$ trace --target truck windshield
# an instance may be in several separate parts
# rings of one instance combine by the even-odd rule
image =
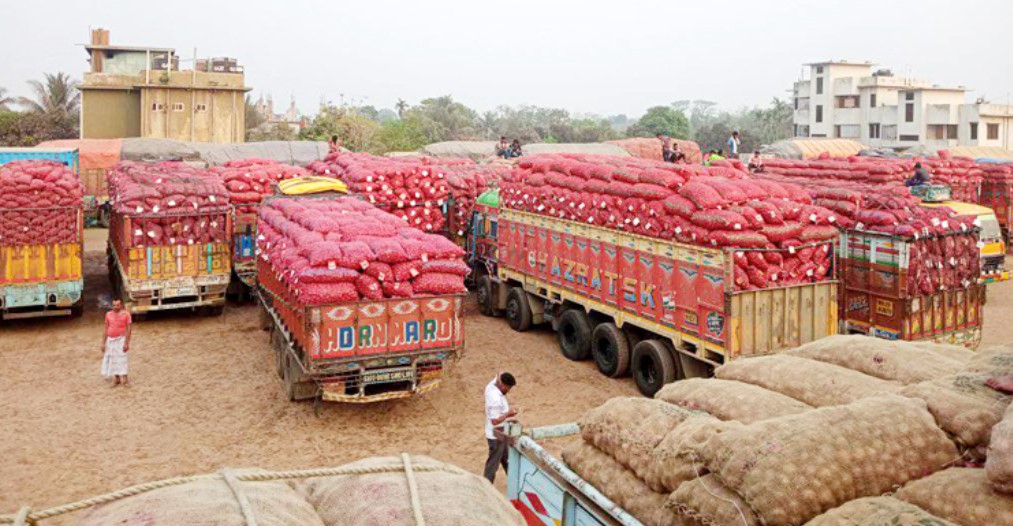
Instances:
[[[980,222],[980,239],[985,240],[997,240],[1002,238],[1000,226],[996,217],[988,215],[990,216],[979,216]]]

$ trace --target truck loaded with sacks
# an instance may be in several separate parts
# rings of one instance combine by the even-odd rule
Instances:
[[[311,399],[345,402],[370,402],[418,395],[434,389],[444,381],[452,364],[462,355],[464,343],[462,312],[464,277],[470,270],[462,258],[464,251],[442,236],[426,233],[358,198],[331,191],[295,196],[281,194],[267,198],[258,210],[257,259],[258,296],[270,320],[271,338],[278,371],[290,400]],[[331,179],[335,190],[344,190],[346,185]]]
[[[224,308],[226,291],[231,274],[230,240],[232,215],[230,211],[229,195],[221,179],[204,170],[179,162],[168,161],[153,163],[122,161],[108,172],[108,182],[111,208],[109,243],[107,253],[110,278],[126,306],[134,313],[180,309],[201,309],[208,314],[220,314]]]
[[[584,414],[575,424],[562,424],[520,433],[510,452],[508,497],[532,526],[578,525],[715,526],[876,526],[899,525],[965,526],[1013,524],[1013,416],[1008,375],[1013,374],[1013,347],[999,346],[973,352],[959,346],[919,342],[894,342],[863,336],[836,335],[772,356],[744,358],[719,367],[711,379],[687,379],[667,385],[652,398],[616,397]],[[560,459],[542,441],[568,435],[581,437],[564,445]]]
[[[0,313],[3,319],[80,314],[82,310],[83,277],[82,270],[83,242],[83,190],[75,170],[77,152],[37,152],[19,149],[15,151],[0,150]],[[39,159],[34,156],[52,157],[59,160]]]
[[[549,323],[558,333],[563,354],[574,361],[591,358],[602,373],[615,378],[631,372],[640,391],[650,397],[665,384],[682,378],[708,376],[714,367],[744,356],[777,352],[837,332],[837,286],[834,259],[838,230],[832,223],[833,212],[812,204],[810,194],[798,186],[750,179],[737,163],[709,167],[664,163],[634,158],[568,154],[530,156],[519,162],[510,176],[501,181],[497,199],[480,199],[473,219],[470,254],[481,311],[488,315],[504,314],[514,330],[525,331],[537,323]]]

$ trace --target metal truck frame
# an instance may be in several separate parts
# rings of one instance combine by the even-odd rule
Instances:
[[[641,236],[513,210],[476,204],[468,245],[469,259],[481,313],[490,316],[504,315],[514,330],[522,332],[544,322],[557,332],[563,355],[575,361],[593,358],[600,373],[616,378],[631,372],[640,392],[650,397],[665,384],[684,378],[711,376],[714,367],[742,356],[775,353],[838,332],[836,279],[814,283],[745,291],[730,291],[734,264],[731,249],[707,248]],[[581,244],[601,258],[608,252],[613,269],[606,270],[616,292],[591,291],[586,274],[592,273],[577,255],[558,266],[546,259],[562,259],[560,252],[579,250]],[[640,272],[660,272],[664,266],[663,278],[656,273],[639,282]],[[687,289],[693,301],[687,300],[677,285]],[[637,270],[637,265],[659,270]],[[528,250],[531,242],[542,248]],[[823,243],[832,249],[836,240]]]

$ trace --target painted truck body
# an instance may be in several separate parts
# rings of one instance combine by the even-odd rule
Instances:
[[[317,398],[328,401],[364,403],[418,395],[437,388],[447,376],[451,366],[463,354],[464,340],[462,318],[463,296],[455,295],[389,299],[307,307],[303,306],[277,277],[268,262],[257,258],[258,294],[269,318],[278,374],[283,380],[290,400]]]
[[[63,209],[68,216],[66,224],[75,231],[74,242],[24,245],[9,245],[0,240],[0,313],[4,319],[23,318],[80,314],[82,305],[83,279],[82,267],[83,247],[83,212],[81,207]],[[6,215],[24,210],[0,210],[0,224],[4,221]]]
[[[4,319],[70,315],[80,313],[83,288],[82,259],[83,254],[83,205],[65,209],[70,218],[65,222],[76,230],[76,241],[69,243],[22,245],[9,245],[0,240],[0,313]],[[0,165],[13,161],[39,159],[50,160],[63,163],[79,174],[79,153],[77,149],[63,148],[0,148]],[[0,224],[4,221],[5,213],[26,212],[26,210],[0,211]]]
[[[168,310],[204,308],[211,314],[220,314],[225,305],[225,294],[231,275],[231,252],[228,242],[163,245],[132,245],[132,234],[140,218],[114,212],[110,219],[109,242],[107,252],[110,277],[130,311],[134,313]],[[185,217],[202,217],[231,223],[231,215],[225,211],[206,214],[197,214]]]
[[[842,332],[863,334],[888,339],[934,341],[976,347],[980,341],[983,321],[983,307],[986,297],[985,283],[974,283],[962,289],[940,291],[928,295],[912,296],[906,291],[907,273],[911,260],[909,243],[895,236],[866,232],[849,231],[842,234],[841,264],[843,277],[841,309],[842,313]]]
[[[516,438],[509,451],[509,470],[507,476],[507,496],[511,503],[523,516],[528,526],[641,526],[640,522],[567,467],[565,463],[544,449],[538,441],[558,437],[580,435],[575,423],[533,429]]]
[[[235,212],[232,230],[232,260],[233,270],[238,280],[246,287],[251,288],[255,287],[257,271],[256,264],[256,258],[257,212],[245,213]]]
[[[485,272],[491,283],[492,310],[503,309],[511,320],[511,290],[521,288],[527,295],[532,323],[550,322],[557,331],[566,311],[576,308],[587,321],[573,320],[583,333],[607,323],[625,331],[630,349],[618,349],[633,354],[630,369],[642,393],[651,395],[658,382],[642,382],[641,374],[661,374],[666,383],[680,378],[709,375],[711,368],[740,357],[772,353],[797,346],[838,332],[837,283],[833,279],[816,283],[743,291],[732,291],[734,264],[731,250],[699,247],[506,209],[482,206],[477,208],[470,245],[472,265],[480,281]],[[651,352],[664,368],[641,371],[636,356]],[[595,349],[590,352],[602,372],[612,377],[624,374],[602,366]],[[635,347],[647,340],[653,348],[638,352]],[[657,345],[663,345],[672,357],[664,358]],[[566,354],[563,337],[570,337],[561,331],[561,346]]]

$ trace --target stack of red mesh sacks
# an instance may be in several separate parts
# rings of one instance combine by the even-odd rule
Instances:
[[[386,158],[363,153],[333,152],[321,161],[316,161],[307,165],[308,169],[318,175],[340,179],[348,185],[351,192],[362,196],[369,202],[404,219],[413,226],[427,232],[441,232],[446,224],[444,207],[449,195],[449,187],[445,179],[445,170],[425,157]]]
[[[794,183],[807,189],[817,205],[834,211],[839,217],[836,223],[842,228],[895,235],[905,240],[911,247],[907,287],[908,294],[913,296],[929,294],[942,290],[964,288],[976,282],[980,272],[980,257],[974,216],[959,216],[949,207],[926,208],[904,186],[876,185],[837,180],[825,180],[817,181],[767,174],[756,180],[788,184]]]
[[[994,210],[1002,228],[1008,231],[1013,228],[1013,208],[1013,164],[1007,163],[983,163],[979,165],[983,172],[983,179],[980,196],[979,203]]]
[[[830,241],[837,237],[834,212],[812,204],[809,193],[796,185],[750,180],[746,173],[730,166],[681,165],[640,159],[591,155],[562,154],[529,156],[520,161],[511,175],[501,183],[501,204],[508,208],[699,246],[743,249],[733,252],[735,263],[735,285],[738,290],[755,289],[825,280],[830,272],[832,257]]]
[[[459,163],[443,166],[446,172],[446,179],[450,189],[452,207],[449,211],[449,227],[451,238],[462,244],[478,197],[487,190],[498,185],[498,182],[510,173],[512,167],[501,164],[473,164]]]
[[[276,198],[269,200],[260,208],[257,243],[258,255],[271,266],[276,275],[303,305],[318,305],[401,297],[454,294],[465,292],[464,279],[470,268],[462,260],[463,250],[441,236],[425,233],[408,225],[406,221],[352,196],[338,199]]]
[[[279,181],[308,175],[308,171],[301,167],[282,164],[272,159],[247,158],[230,160],[221,166],[211,168],[210,171],[222,178],[229,193],[231,203],[238,213],[255,213],[263,197],[270,195],[274,192],[274,185]]]
[[[766,173],[821,180],[845,180],[866,183],[889,183],[900,185],[914,173],[914,165],[919,162],[930,173],[933,183],[951,186],[954,200],[978,202],[978,189],[982,180],[982,171],[978,164],[968,158],[950,157],[944,152],[940,153],[944,156],[929,158],[882,158],[857,156],[842,158],[799,160],[785,159],[774,159],[764,160]]]
[[[111,202],[114,214],[131,218],[133,227],[128,240],[131,246],[190,245],[201,243],[229,242],[228,226],[229,194],[221,179],[205,170],[192,167],[184,163],[167,161],[154,163],[123,161],[111,169],[107,175]]]
[[[83,188],[76,174],[62,163],[44,160],[22,160],[0,165],[0,246],[13,246],[79,242],[78,212],[82,205]]]

